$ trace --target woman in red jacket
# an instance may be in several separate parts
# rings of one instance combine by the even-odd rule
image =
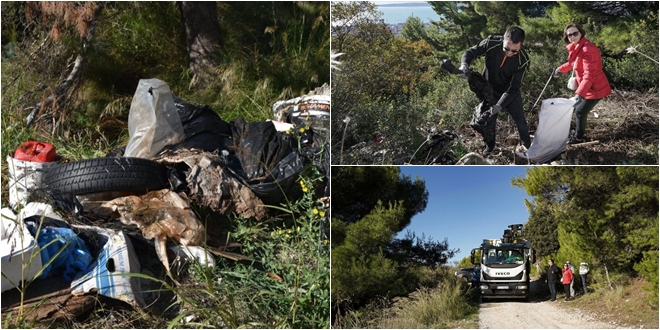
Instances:
[[[572,98],[576,100],[575,106],[576,122],[575,133],[569,138],[569,144],[572,144],[584,142],[584,134],[586,127],[588,114],[601,99],[612,93],[609,82],[602,69],[602,61],[599,49],[591,42],[584,37],[585,32],[580,25],[573,23],[566,26],[563,33],[563,40],[567,44],[566,48],[569,54],[567,62],[559,66],[555,71],[553,77],[557,78],[562,74],[574,70],[577,84],[576,95]]]
[[[568,264],[564,264],[564,266],[562,269],[562,283],[564,287],[566,295],[565,301],[569,301],[571,297],[570,294],[570,286],[573,279],[573,273],[570,268]]]

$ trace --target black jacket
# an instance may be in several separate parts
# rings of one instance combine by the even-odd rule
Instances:
[[[554,264],[548,268],[547,275],[547,279],[548,283],[558,283],[561,278],[562,274],[560,269],[555,265]]]
[[[503,36],[489,36],[478,44],[466,50],[462,56],[461,63],[467,63],[468,65],[476,58],[485,54],[485,66],[483,75],[489,82],[497,94],[506,94],[498,103],[504,108],[520,93],[520,89],[523,76],[530,66],[530,60],[528,55],[524,49],[511,58],[507,58],[503,51]]]

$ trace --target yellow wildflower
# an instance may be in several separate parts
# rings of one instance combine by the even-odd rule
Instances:
[[[303,192],[307,192],[308,191],[307,187],[303,187],[302,190]]]
[[[318,214],[320,212],[315,208],[311,211],[315,214]]]
[[[301,127],[299,130],[300,133],[304,133],[305,132],[305,128]]]
[[[326,238],[323,242],[324,245],[327,245],[329,242]]]
[[[325,212],[324,211],[320,211],[319,214],[322,218],[323,217],[325,216]]]

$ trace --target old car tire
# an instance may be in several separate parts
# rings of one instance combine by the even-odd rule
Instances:
[[[144,193],[165,188],[169,188],[168,171],[164,165],[146,159],[125,157],[113,157],[111,158],[100,158],[77,161],[56,166],[48,170],[44,175],[44,183],[47,189],[56,189],[63,192],[79,195],[91,193],[116,191],[136,193]]]

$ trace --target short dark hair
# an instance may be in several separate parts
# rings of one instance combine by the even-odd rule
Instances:
[[[513,44],[523,43],[525,38],[525,34],[524,30],[519,27],[515,26],[514,26],[507,29],[504,35],[504,39],[506,39],[510,40]]]
[[[571,43],[570,42],[568,38],[567,31],[569,28],[573,27],[577,28],[581,35],[581,38],[584,38],[585,34],[585,32],[584,30],[579,24],[575,23],[570,23],[572,24],[568,24],[564,29],[563,34],[563,41],[567,44]]]

